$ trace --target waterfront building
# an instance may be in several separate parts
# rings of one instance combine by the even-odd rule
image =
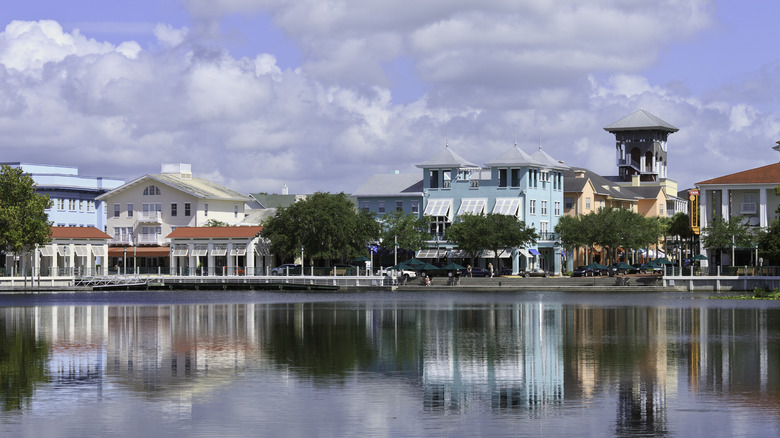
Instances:
[[[699,225],[702,230],[710,226],[714,218],[721,217],[727,221],[736,220],[744,221],[754,232],[768,227],[771,220],[777,217],[780,206],[780,163],[775,163],[723,176],[712,178],[695,184],[698,189],[699,201]],[[722,254],[723,259],[717,262],[720,252],[706,249],[702,246],[699,250],[711,260],[720,265],[734,265],[730,252]],[[736,258],[749,260],[754,248],[736,248],[735,253]],[[780,141],[773,148],[780,153]],[[708,261],[702,261],[703,265]]]
[[[437,261],[444,258],[462,260],[469,256],[447,240],[446,230],[464,214],[497,213],[511,215],[537,231],[540,237],[536,243],[526,248],[507,248],[499,254],[501,266],[495,266],[497,273],[503,268],[516,274],[525,270],[541,269],[557,274],[561,272],[562,251],[554,229],[562,213],[563,193],[563,170],[568,167],[550,156],[540,148],[530,156],[515,145],[496,159],[483,166],[462,158],[448,146],[429,160],[415,166],[422,170],[422,176],[410,174],[375,175],[354,193],[360,208],[377,215],[378,219],[395,209],[429,218],[430,239],[426,247],[415,254],[419,258]],[[493,261],[495,254],[485,250],[480,256],[482,265]]]
[[[171,232],[167,237],[170,241],[170,261],[171,273],[178,275],[219,275],[223,276],[246,275],[269,275],[273,257],[270,253],[268,244],[261,236],[262,226],[240,226],[238,227],[180,227]]]
[[[104,232],[94,227],[66,227],[52,226],[50,234],[50,242],[22,255],[20,259],[14,260],[14,254],[6,256],[13,259],[6,261],[6,266],[17,266],[14,262],[19,262],[18,265],[22,273],[30,274],[34,277],[42,276],[49,277],[84,275],[103,275],[106,267],[102,264],[107,256],[110,236]]]
[[[246,204],[253,201],[250,197],[208,180],[193,177],[190,164],[163,164],[161,174],[147,174],[98,197],[108,207],[107,233],[112,236],[109,252],[114,269],[129,267],[128,259],[132,257],[132,268],[155,272],[161,268],[168,269],[170,260],[168,235],[177,228],[205,226],[211,220],[230,225],[242,225],[245,218]]]
[[[115,178],[88,176],[79,175],[78,167],[14,162],[1,163],[14,168],[20,168],[33,179],[37,186],[36,190],[39,194],[48,195],[54,205],[46,211],[50,221],[57,227],[94,227],[100,230],[106,230],[106,213],[103,201],[96,198],[124,184],[124,180]]]

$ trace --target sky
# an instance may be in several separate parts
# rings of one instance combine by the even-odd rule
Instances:
[[[602,128],[642,108],[680,129],[668,140],[668,175],[682,189],[711,178],[778,162],[778,153],[771,149],[780,138],[780,30],[774,21],[780,14],[780,4],[774,0],[727,1],[675,0],[644,2],[621,0],[429,0],[414,2],[406,0],[95,0],[6,2],[0,10],[0,161],[76,166],[82,175],[133,179],[160,171],[162,163],[190,163],[194,174],[245,193],[280,193],[286,184],[290,193],[353,192],[374,173],[422,173],[415,165],[426,161],[446,147],[476,164],[488,163],[516,145],[530,153],[539,148],[568,165],[584,167],[605,176],[617,174],[615,139]]]

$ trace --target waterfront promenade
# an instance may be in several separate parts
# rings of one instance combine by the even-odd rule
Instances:
[[[756,286],[769,291],[780,287],[780,277],[738,276],[662,276],[650,274],[633,274],[613,277],[570,277],[528,278],[512,276],[489,278],[461,278],[457,284],[450,285],[449,277],[432,277],[430,286],[426,286],[419,280],[414,279],[405,284],[399,284],[386,277],[378,276],[182,276],[160,275],[113,275],[97,277],[42,277],[32,279],[28,277],[0,277],[0,293],[31,293],[124,290],[248,290],[363,291],[392,290],[425,292],[446,290],[491,291],[598,291],[621,292],[705,291],[752,291]]]

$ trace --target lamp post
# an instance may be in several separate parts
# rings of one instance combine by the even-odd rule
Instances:
[[[126,275],[127,263],[127,248],[126,244],[123,248],[123,274]]]
[[[305,275],[304,274],[305,261],[304,258],[304,247],[302,244],[301,249],[301,276]]]

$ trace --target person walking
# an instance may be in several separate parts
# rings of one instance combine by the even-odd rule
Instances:
[[[494,271],[492,263],[489,263],[488,266],[489,274],[490,278],[493,278],[494,276]]]

